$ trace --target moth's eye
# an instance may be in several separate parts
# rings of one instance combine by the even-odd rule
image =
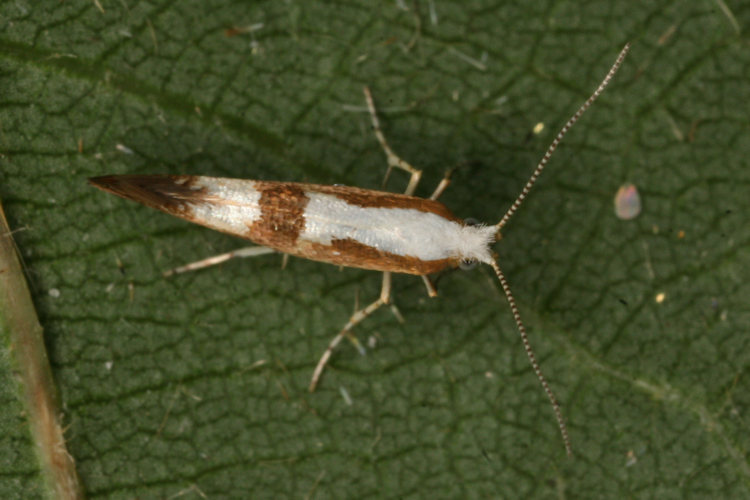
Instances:
[[[475,226],[480,224],[480,221],[474,218],[468,218],[464,220],[464,224],[467,226]]]
[[[477,263],[477,259],[461,259],[459,263],[459,266],[461,270],[467,271],[472,269],[476,267]]]

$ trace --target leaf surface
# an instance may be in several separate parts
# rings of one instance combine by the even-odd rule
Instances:
[[[100,2],[62,2],[45,9],[21,2],[0,3],[0,195],[24,259],[63,403],[69,449],[89,497],[271,498],[476,497],[506,498],[745,497],[750,489],[746,412],[750,404],[748,314],[747,158],[750,153],[748,7],[738,3],[529,2],[390,2],[373,9],[370,2]],[[240,261],[164,280],[160,272],[246,243],[100,193],[86,185],[89,176],[122,173],[181,173],[379,187],[386,167],[363,104],[362,86],[371,87],[392,149],[425,172],[418,194],[428,196],[447,168],[460,166],[442,200],[458,215],[495,223],[510,204],[559,128],[595,88],[627,40],[634,49],[610,87],[566,139],[496,249],[516,297],[543,370],[564,407],[576,458],[567,460],[551,409],[528,363],[500,288],[489,268],[438,277],[439,299],[427,299],[419,279],[396,276],[393,294],[405,324],[383,309],[356,329],[361,342],[375,346],[362,358],[348,342],[339,346],[316,394],[305,390],[316,361],[355,306],[377,298],[379,275],[293,259],[283,271],[275,255]],[[8,364],[2,366],[3,498],[38,495],[37,470]],[[618,220],[612,207],[616,191],[627,181],[638,186],[644,211],[633,221]],[[395,172],[387,189],[404,189],[406,178]]]

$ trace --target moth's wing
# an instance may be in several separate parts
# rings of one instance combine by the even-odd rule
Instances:
[[[256,181],[249,180],[183,175],[113,175],[88,179],[92,185],[102,190],[164,212],[210,228],[245,238],[249,237],[248,228],[261,217],[261,209],[259,203],[261,194],[256,187]]]

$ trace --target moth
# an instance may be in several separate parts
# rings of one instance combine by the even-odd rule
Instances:
[[[253,241],[258,245],[189,264],[166,274],[201,268],[236,257],[244,257],[276,252],[336,265],[380,271],[384,274],[379,299],[355,312],[337,335],[331,340],[314,370],[309,389],[314,391],[333,351],[345,336],[352,338],[353,328],[382,306],[390,303],[392,273],[412,274],[422,277],[429,297],[437,294],[429,275],[449,268],[470,267],[477,263],[487,264],[493,269],[505,294],[531,365],[551,403],[567,453],[571,455],[571,444],[559,404],[544,376],[531,348],[515,299],[491,249],[492,244],[501,239],[501,231],[520,207],[564,136],[603,91],[621,65],[630,47],[629,43],[622,50],[602,82],[561,129],[550,145],[520,193],[497,224],[491,225],[473,224],[454,215],[438,198],[450,183],[450,173],[443,179],[429,198],[420,198],[413,195],[423,173],[393,153],[382,132],[369,88],[364,91],[374,133],[385,153],[388,165],[386,180],[393,169],[405,170],[411,176],[404,194],[336,185],[246,180],[186,175],[112,175],[88,179],[91,184],[105,191],[207,227]]]

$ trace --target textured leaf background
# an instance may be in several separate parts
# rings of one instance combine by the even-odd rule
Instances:
[[[375,2],[85,1],[48,2],[44,7],[23,0],[0,3],[0,193],[28,272],[63,405],[69,449],[90,498],[355,498],[460,498],[736,498],[750,495],[748,417],[750,382],[748,207],[750,5],[737,1],[668,2],[468,1]],[[427,299],[419,278],[396,277],[395,298],[406,323],[382,310],[358,329],[359,338],[376,344],[363,358],[348,344],[339,348],[317,394],[305,391],[315,362],[355,305],[378,295],[378,274],[292,259],[284,271],[273,255],[163,280],[162,270],[243,245],[238,241],[91,189],[85,178],[110,173],[185,173],[379,187],[386,166],[364,111],[363,84],[371,85],[392,147],[426,172],[418,193],[428,195],[448,167],[462,165],[442,200],[460,216],[495,222],[509,205],[558,128],[595,87],[627,40],[634,48],[611,87],[568,137],[535,191],[496,247],[530,330],[531,341],[567,417],[576,459],[566,458],[551,409],[528,364],[500,289],[489,268],[439,277],[440,299]],[[0,496],[27,499],[42,494],[40,475],[13,377],[4,358],[1,393]],[[613,196],[624,181],[639,185],[645,210],[632,222],[614,217]],[[388,189],[403,189],[406,178],[395,174]]]

